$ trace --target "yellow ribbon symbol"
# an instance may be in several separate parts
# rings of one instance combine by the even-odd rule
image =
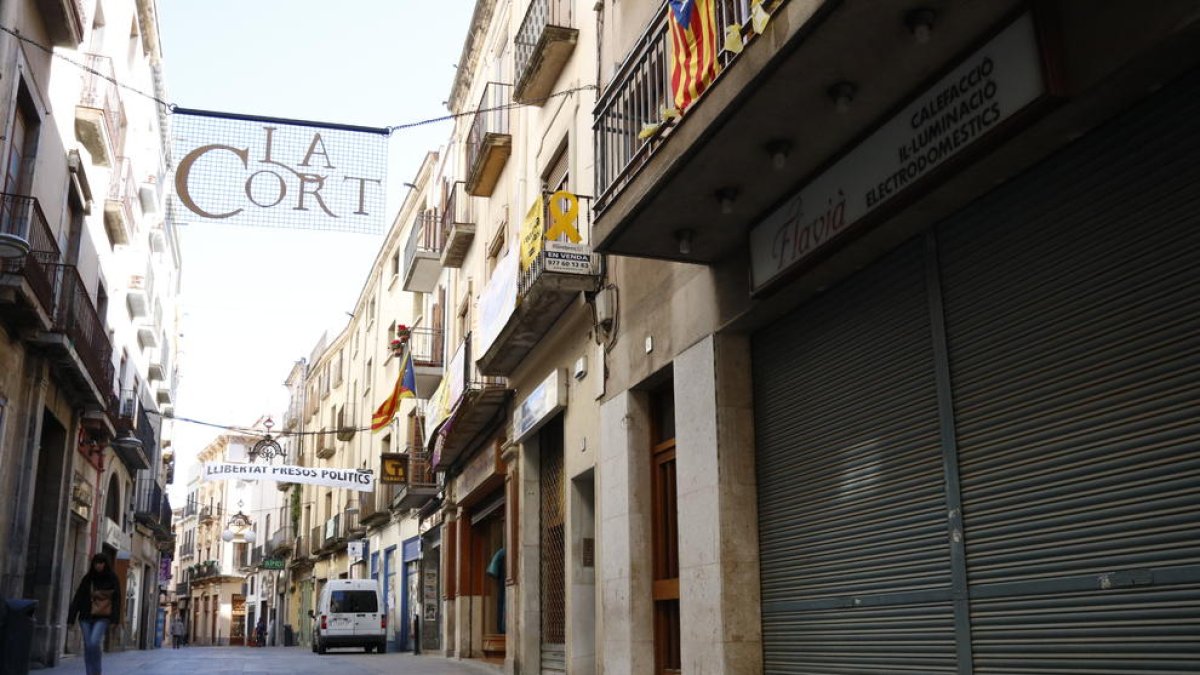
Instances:
[[[549,241],[556,241],[564,234],[571,243],[580,243],[582,238],[576,227],[579,208],[578,199],[574,194],[564,191],[560,191],[550,194],[548,208],[550,223],[544,238]],[[568,206],[564,212],[563,207],[564,203]]]

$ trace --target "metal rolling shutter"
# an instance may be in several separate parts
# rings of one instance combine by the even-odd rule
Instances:
[[[972,206],[939,232],[965,523],[975,673],[1195,673],[1200,666],[1200,355],[1200,76],[1193,75]]]
[[[934,673],[955,671],[953,612],[950,601],[949,552],[928,311],[924,287],[922,250],[918,242],[902,248],[756,336],[753,342],[765,669],[769,673]]]

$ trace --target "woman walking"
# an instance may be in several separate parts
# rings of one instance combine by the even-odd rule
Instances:
[[[73,624],[79,617],[84,647],[86,675],[101,675],[101,657],[104,638],[109,625],[120,622],[120,602],[119,581],[106,555],[98,553],[92,557],[90,568],[81,581],[72,601],[68,616],[68,625]]]

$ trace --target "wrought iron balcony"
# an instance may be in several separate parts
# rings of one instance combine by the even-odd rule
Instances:
[[[517,303],[507,321],[478,362],[479,370],[486,375],[508,376],[547,335],[562,314],[578,297],[581,291],[596,291],[599,286],[599,259],[583,241],[590,225],[590,200],[564,192],[542,195],[535,207],[542,209],[542,221],[554,239],[543,237],[530,261],[518,270]],[[492,283],[505,283],[504,279],[494,276]],[[558,229],[571,234],[560,236],[555,233]],[[553,223],[567,221],[556,227]]]
[[[467,193],[474,196],[491,196],[512,151],[512,138],[510,129],[512,86],[504,83],[488,82],[485,88],[468,134],[466,145],[466,165],[468,172],[465,188]]]
[[[92,299],[76,267],[71,265],[55,264],[47,266],[54,280],[55,304],[52,325],[49,332],[41,334],[37,339],[47,348],[52,364],[61,377],[74,384],[73,390],[81,394],[85,406],[100,409],[107,404],[106,393],[114,380],[114,367],[112,363],[112,347],[104,324],[97,313]]]
[[[167,382],[170,373],[172,373],[171,365],[170,342],[164,342],[158,347],[152,348],[147,350],[148,367],[147,376],[150,381]]]
[[[139,345],[143,348],[159,347],[162,333],[163,317],[162,303],[156,300],[152,314],[135,320]]]
[[[199,512],[198,521],[202,524],[214,523],[216,519],[213,508],[208,506],[203,506]]]
[[[444,371],[445,338],[443,330],[418,327],[411,330],[408,347],[412,356],[417,398],[428,399],[441,381]]]
[[[334,433],[330,431],[326,428],[322,427],[319,434],[315,438],[316,448],[315,453],[318,458],[325,459],[329,459],[335,454],[336,450],[334,442]]]
[[[174,406],[178,383],[178,370],[172,370],[169,379],[160,379],[155,384],[155,395],[157,404],[165,411]]]
[[[222,572],[218,561],[211,560],[199,563],[190,568],[192,581],[207,579],[221,576]]]
[[[472,341],[470,333],[448,363],[445,385],[449,388],[452,414],[445,419],[436,422],[438,426],[431,439],[433,446],[432,462],[434,470],[443,470],[451,466],[476,437],[490,424],[500,409],[506,406],[512,394],[505,379],[483,375],[476,366],[476,362],[472,357]]]
[[[347,506],[342,515],[342,529],[344,537],[349,538],[363,534],[366,530],[366,526],[361,523],[359,510],[357,504],[353,507]]]
[[[87,18],[82,0],[36,0],[36,5],[42,17],[42,23],[52,44],[56,46],[74,49],[82,42],[87,24]]]
[[[104,209],[104,220],[108,237],[113,245],[126,245],[133,239],[136,228],[134,202],[137,198],[137,190],[131,160],[126,157],[120,157],[114,165],[111,174],[109,188]]]
[[[433,290],[441,271],[440,250],[442,239],[439,230],[440,222],[436,210],[429,210],[418,213],[411,227],[405,249],[403,287],[404,291],[425,293]]]
[[[394,508],[405,510],[419,508],[436,496],[439,489],[436,473],[433,466],[431,454],[424,447],[411,445],[406,448],[406,482],[400,485],[392,502]]]
[[[154,276],[153,267],[148,261],[144,273],[130,275],[126,293],[126,302],[128,311],[132,317],[144,317],[149,314],[154,296]]]
[[[466,192],[466,184],[460,180],[449,186],[445,206],[442,213],[441,228],[441,265],[446,268],[460,268],[475,237],[476,225],[472,197]]]
[[[359,511],[358,515],[359,523],[365,527],[372,527],[387,524],[391,519],[391,514],[389,510],[392,496],[397,486],[390,484],[377,483],[374,492],[359,492]]]
[[[315,556],[321,554],[325,549],[325,524],[313,527],[308,538],[308,542],[307,546],[310,552],[310,555]]]
[[[112,59],[106,56],[95,54],[88,54],[84,56],[85,74],[80,103],[76,106],[75,129],[77,139],[88,149],[95,163],[104,166],[115,166],[123,144],[124,110],[119,88],[117,87]]]
[[[271,555],[283,556],[291,553],[295,545],[295,539],[290,522],[285,522],[281,527],[277,529],[271,535],[268,541],[268,549]]]
[[[22,256],[0,258],[0,315],[46,329],[50,327],[55,304],[55,269],[51,266],[59,261],[60,251],[37,199],[29,196],[4,193],[0,195],[0,246],[27,252]]]
[[[532,0],[514,40],[517,81],[514,91],[514,100],[526,104],[541,105],[552,91],[575,47],[578,37],[578,30],[573,27],[573,0]]]

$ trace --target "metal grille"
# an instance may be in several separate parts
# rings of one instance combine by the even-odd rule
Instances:
[[[912,243],[755,338],[754,350],[759,458],[758,471],[765,665],[768,672],[805,673],[848,672],[955,672],[949,551],[931,344],[921,249]],[[835,625],[826,625],[832,607],[851,607]]]
[[[564,644],[566,623],[565,592],[565,518],[564,473],[561,423],[551,423],[541,432],[540,455],[540,534],[541,640],[543,644]]]

